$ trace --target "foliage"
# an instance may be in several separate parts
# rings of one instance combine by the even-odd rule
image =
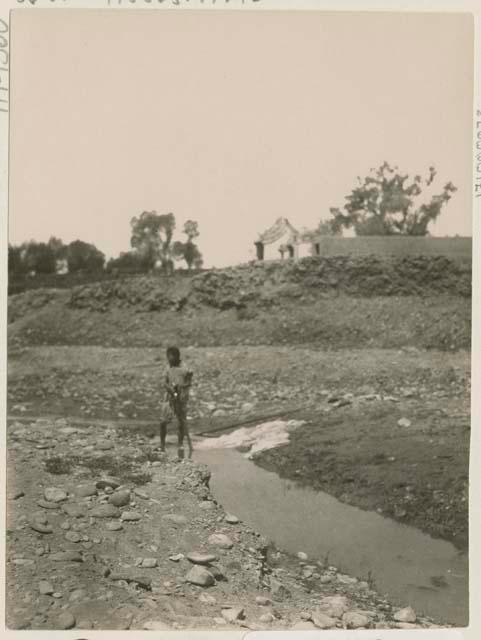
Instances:
[[[142,256],[139,252],[134,250],[134,251],[123,252],[116,258],[110,259],[107,265],[107,270],[110,271],[117,269],[121,271],[123,270],[133,272],[145,272],[149,270],[149,265],[144,256]]]
[[[69,244],[66,251],[66,256],[69,273],[80,271],[99,271],[103,269],[105,258],[104,254],[100,251],[92,244],[87,243],[77,239]]]
[[[175,218],[172,213],[164,214],[158,214],[154,211],[149,212],[145,211],[138,217],[132,218],[131,223],[132,234],[131,235],[131,245],[142,257],[149,269],[153,269],[159,260],[164,270],[168,268],[171,262],[172,254],[172,250],[171,243],[175,226]]]
[[[428,235],[428,226],[439,217],[444,205],[449,201],[457,188],[450,182],[446,183],[440,193],[432,195],[427,202],[420,203],[420,196],[431,187],[436,175],[435,167],[430,167],[426,179],[416,174],[413,179],[407,174],[401,173],[397,167],[392,167],[385,161],[377,170],[373,169],[369,175],[362,180],[358,177],[358,184],[346,198],[344,209],[332,208],[330,224],[334,232],[353,227],[357,235],[400,235],[423,236]]]
[[[27,271],[27,267],[23,259],[22,250],[22,246],[14,246],[9,244],[8,249],[8,275],[24,275]]]
[[[176,260],[184,260],[187,264],[189,271],[192,267],[199,268],[203,265],[203,257],[197,245],[192,241],[199,236],[198,223],[192,220],[188,220],[184,225],[183,232],[187,237],[187,242],[176,241],[173,246],[173,255]]]
[[[21,246],[21,257],[26,272],[34,272],[37,274],[51,274],[56,272],[56,259],[54,250],[46,243],[38,243],[31,241],[28,243]]]

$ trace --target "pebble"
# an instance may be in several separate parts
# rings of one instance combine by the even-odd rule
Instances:
[[[51,502],[41,499],[37,500],[37,505],[45,509],[54,510],[54,509],[58,509],[59,505],[57,503]]]
[[[199,508],[202,510],[211,510],[215,509],[216,505],[211,501],[207,500],[205,500],[200,503],[199,504]]]
[[[274,621],[275,619],[274,615],[270,613],[265,613],[267,614],[262,614],[259,619],[260,622],[264,624],[268,624]]]
[[[84,485],[82,485],[78,486],[75,490],[75,492],[77,496],[82,498],[89,497],[97,495],[98,491],[96,485],[92,483]]]
[[[157,559],[153,558],[144,558],[141,563],[142,568],[153,568],[157,567],[158,563]]]
[[[187,558],[191,563],[201,565],[207,565],[217,560],[217,556],[213,554],[193,552],[187,554]]]
[[[44,497],[47,502],[51,502],[58,503],[67,500],[68,497],[65,491],[59,488],[53,487],[49,487],[44,490]]]
[[[298,631],[309,630],[314,630],[317,628],[316,627],[312,622],[308,621],[299,621],[289,629],[292,631],[295,631],[300,630]]]
[[[141,514],[135,511],[126,511],[121,514],[121,520],[124,521],[132,522],[141,520],[142,518]]]
[[[97,444],[97,449],[101,451],[107,451],[113,449],[114,446],[112,442],[106,441],[99,441]]]
[[[406,428],[410,427],[412,423],[411,422],[409,419],[405,418],[400,418],[402,419],[398,420],[397,424],[399,427]]]
[[[79,588],[71,592],[69,599],[70,602],[77,602],[83,599],[87,596],[87,592],[83,589]]]
[[[56,628],[63,630],[71,629],[75,626],[76,622],[75,618],[71,613],[66,611],[60,615],[57,619],[57,623]]]
[[[77,628],[81,630],[89,630],[93,629],[94,626],[92,621],[88,619],[79,619],[77,623]]]
[[[297,553],[297,558],[302,561],[307,561],[308,559],[308,555],[304,552],[301,551]]]
[[[272,602],[268,597],[264,596],[257,596],[255,600],[257,605],[264,606],[268,606],[272,605]]]
[[[201,603],[208,605],[214,605],[218,602],[217,601],[215,597],[209,594],[205,593],[201,593],[198,598]]]
[[[227,535],[219,533],[215,533],[210,535],[208,539],[209,544],[216,546],[223,549],[230,549],[235,545],[232,541]]]
[[[78,552],[72,551],[66,551],[64,552],[58,552],[50,556],[50,559],[55,562],[83,562],[83,558]]]
[[[14,493],[12,497],[13,500],[17,500],[20,498],[25,496],[25,495],[24,491],[19,490]]]
[[[312,621],[317,628],[324,629],[330,629],[336,627],[337,621],[336,619],[320,611],[315,611],[311,617]]]
[[[50,582],[46,581],[43,580],[39,582],[39,593],[42,595],[52,595],[54,592],[54,588]]]
[[[36,522],[32,522],[31,524],[30,522],[30,527],[35,531],[39,533],[46,534],[53,533],[53,528],[49,525],[39,524],[41,523]]]
[[[110,495],[109,499],[109,503],[117,507],[127,506],[130,502],[131,497],[130,490],[121,490],[117,491]]]
[[[194,565],[188,573],[185,578],[188,583],[194,584],[199,586],[206,587],[212,586],[215,582],[214,576],[208,570],[203,567],[198,565]]]
[[[230,608],[222,610],[222,617],[229,623],[234,623],[239,620],[245,619],[245,614],[244,609],[239,607],[240,608]]]
[[[90,515],[95,518],[115,518],[119,517],[120,513],[119,509],[113,505],[107,504],[103,504],[95,507],[90,511]]]
[[[170,630],[173,628],[163,621],[158,619],[156,620],[152,620],[146,621],[143,625],[143,630],[150,631],[155,631]]]
[[[79,518],[87,516],[87,509],[86,505],[81,505],[74,503],[71,503],[62,505],[62,509],[65,514],[70,517],[75,518]]]
[[[101,479],[96,482],[96,488],[100,490],[104,490],[104,491],[108,488],[114,490],[120,487],[120,482],[118,479],[111,477],[106,477]]]
[[[345,613],[349,610],[349,602],[347,597],[339,595],[335,595],[331,596],[327,596],[321,599],[320,604],[319,602],[318,610],[326,614],[331,617],[339,618]]]
[[[69,541],[69,542],[76,543],[80,542],[82,540],[82,536],[78,533],[75,531],[68,531],[65,535],[65,539]]]
[[[185,557],[184,554],[180,553],[179,554],[173,555],[169,557],[169,561],[170,560],[174,562],[178,562],[181,560]]]
[[[71,525],[67,520],[60,525],[61,529],[65,530],[69,530],[71,527]]]
[[[288,588],[276,579],[271,578],[270,583],[270,588],[273,598],[277,600],[284,600],[290,596],[290,592]]]
[[[225,518],[224,518],[227,523],[231,524],[235,524],[239,523],[239,518],[234,515],[230,514],[226,514]]]
[[[171,522],[176,525],[183,526],[187,524],[188,520],[185,516],[176,514],[166,514],[162,516],[164,520],[169,520],[167,521]]]
[[[417,616],[415,612],[411,607],[407,607],[399,610],[394,613],[393,618],[398,622],[409,623],[413,623],[417,621]]]
[[[369,626],[370,620],[366,615],[354,611],[352,612],[347,612],[343,614],[342,619],[345,626],[349,629],[356,629]]]
[[[108,522],[106,526],[106,529],[110,531],[119,531],[123,529],[123,525],[120,522],[116,521],[111,521],[113,522]]]

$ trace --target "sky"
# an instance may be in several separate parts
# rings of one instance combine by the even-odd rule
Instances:
[[[15,244],[31,239],[46,241],[52,234],[66,242],[78,239],[93,243],[110,258],[130,248],[130,219],[146,210],[175,214],[179,240],[185,220],[199,221],[199,244],[207,266],[222,266],[252,259],[256,237],[282,215],[298,228],[315,228],[319,220],[329,218],[329,208],[341,205],[359,177],[386,160],[409,173],[426,173],[430,165],[437,167],[440,187],[451,180],[459,189],[431,231],[435,235],[471,235],[473,35],[472,18],[466,14],[401,14],[297,12],[45,10],[13,12],[11,48],[11,121],[9,241]]]

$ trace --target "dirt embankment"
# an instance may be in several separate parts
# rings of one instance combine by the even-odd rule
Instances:
[[[156,346],[171,342],[203,346],[246,344],[316,344],[323,348],[369,347],[392,348],[407,346],[452,350],[470,347],[470,305],[471,275],[469,267],[442,257],[362,258],[335,257],[323,259],[309,258],[297,262],[254,264],[178,278],[139,277],[75,287],[71,290],[37,290],[9,297],[9,343],[123,346]]]

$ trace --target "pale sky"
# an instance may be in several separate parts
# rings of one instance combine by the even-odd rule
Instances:
[[[358,177],[386,160],[411,173],[425,172],[432,163],[438,168],[440,186],[450,179],[459,189],[431,232],[436,235],[471,235],[473,33],[471,16],[458,14],[371,14],[304,12],[208,12],[43,10],[13,12],[11,47],[11,134],[10,243],[59,237],[67,243],[78,238],[93,243],[109,257],[130,249],[130,219],[145,210],[176,214],[178,232],[187,218],[199,221],[199,243],[207,266],[221,266],[251,259],[254,239],[280,216],[286,216],[295,227],[313,228],[329,215],[329,207],[340,206]]]

